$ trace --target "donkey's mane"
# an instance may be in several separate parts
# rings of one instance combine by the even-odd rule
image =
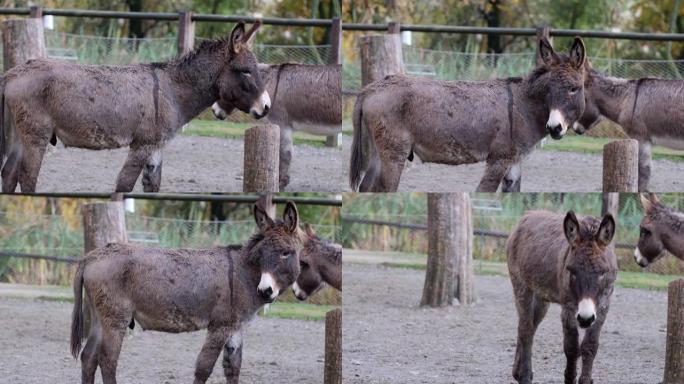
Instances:
[[[153,67],[162,69],[171,65],[180,66],[185,66],[191,63],[202,53],[215,53],[220,52],[225,49],[225,48],[229,42],[228,36],[219,38],[202,41],[199,46],[177,58],[162,62],[153,62],[149,64]]]
[[[658,208],[651,211],[650,215],[652,220],[657,220],[663,217],[665,224],[675,232],[684,234],[684,214],[681,213],[670,207],[666,206],[661,203],[654,205]]]
[[[323,248],[329,252],[324,252],[321,254],[334,264],[341,264],[342,252],[337,252],[336,243],[324,238],[314,234],[312,238],[318,246]]]

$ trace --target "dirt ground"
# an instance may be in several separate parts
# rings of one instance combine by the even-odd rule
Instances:
[[[453,307],[442,309],[424,309],[418,307],[424,281],[425,271],[388,268],[372,265],[344,264],[344,284],[343,364],[345,383],[514,383],[511,373],[516,340],[517,319],[510,282],[506,277],[477,275],[475,283],[479,300],[471,307]],[[593,377],[595,383],[627,384],[653,384],[661,382],[664,367],[667,293],[615,287],[611,309],[601,334],[599,351],[594,365]],[[532,356],[535,383],[562,383],[565,358],[563,353],[559,306],[552,304],[536,335]]]
[[[242,192],[243,168],[243,140],[187,136],[179,135],[171,141],[163,151],[163,164],[161,192]],[[75,148],[64,148],[60,143],[58,147],[50,147],[44,159],[37,185],[38,192],[110,192],[114,190],[117,176],[125,161],[128,149],[94,151]],[[344,155],[339,148],[323,148],[306,145],[296,145],[291,168],[291,182],[285,191],[300,192],[314,191],[319,192],[333,192],[341,190],[342,186],[347,184],[343,171],[346,167],[343,163]],[[134,190],[142,192],[142,185],[139,178]]]
[[[555,152],[536,150],[522,163],[522,192],[602,192],[602,156],[570,152]],[[398,191],[444,192],[461,191],[474,191],[484,173],[485,163],[453,166],[414,161],[403,171]],[[653,191],[684,191],[684,162],[664,160],[653,160],[650,188]],[[348,169],[351,147],[351,138],[344,136],[345,190],[349,190],[348,181]]]
[[[10,384],[80,383],[80,362],[72,358],[69,351],[70,320],[73,303],[45,301],[28,299],[0,298],[0,344],[2,348],[2,357],[0,361],[0,382]],[[324,322],[257,318],[250,325],[245,333],[241,383],[267,383],[272,382],[321,384],[323,374],[324,342]],[[202,331],[180,334],[171,334],[148,331],[144,332],[137,329],[124,339],[123,347],[118,366],[117,379],[121,384],[160,383],[168,384],[192,382],[195,360],[201,348],[206,332]],[[208,384],[225,383],[220,356]],[[98,370],[96,383],[101,383],[101,378]]]

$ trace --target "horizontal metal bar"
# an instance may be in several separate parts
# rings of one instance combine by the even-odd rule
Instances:
[[[362,224],[373,225],[378,225],[394,227],[405,229],[418,230],[427,230],[427,225],[421,224],[400,223],[387,221],[362,219],[353,218],[342,216],[341,218],[342,222]],[[508,238],[509,234],[505,232],[474,228],[473,231],[474,235],[501,238]],[[615,243],[615,248],[628,249],[634,249],[637,245],[626,243]]]
[[[74,263],[78,262],[81,259],[77,257],[59,257],[42,255],[30,254],[14,252],[0,251],[0,257],[15,257],[20,258],[41,259],[51,261],[61,262]]]
[[[98,10],[66,9],[43,9],[43,15],[50,15],[68,17],[116,18],[129,19],[163,20],[174,21],[179,19],[179,13],[135,12],[106,11]],[[260,18],[263,24],[272,25],[315,27],[328,27],[332,25],[332,19],[310,19],[288,18]],[[233,22],[244,21],[249,23],[254,22],[257,18],[250,16],[235,16],[211,14],[192,14],[192,21],[217,22]],[[0,8],[0,15],[29,15],[30,11],[29,8]]]
[[[147,193],[134,192],[122,194],[124,198],[154,200],[204,201],[217,202],[250,203],[257,201],[260,195],[252,194],[247,195],[239,194],[235,195],[231,194],[190,194],[158,193]],[[307,205],[336,206],[341,207],[342,201],[338,199],[309,197],[283,196],[274,195],[272,199],[274,203],[284,203],[288,201],[292,201],[297,204]],[[5,195],[3,196],[49,197],[60,198],[106,199],[110,199],[112,194],[107,193],[77,192],[75,193],[37,193],[27,194]]]

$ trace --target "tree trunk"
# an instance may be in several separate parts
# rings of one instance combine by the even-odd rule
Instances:
[[[500,10],[501,0],[487,0],[485,4],[485,9],[483,9],[482,14],[488,27],[492,27],[496,28],[501,26],[501,8]],[[487,53],[501,53],[503,52],[501,44],[501,36],[497,34],[487,34]]]
[[[633,139],[616,140],[603,146],[603,192],[638,192],[638,142]]]
[[[329,33],[330,52],[329,59],[329,64],[340,64],[342,41],[342,30],[340,17],[334,17],[332,20],[332,24]],[[331,147],[335,148],[340,145],[341,133],[340,133],[326,137],[326,147]]]
[[[454,199],[456,200],[455,225],[456,240],[455,257],[455,297],[461,305],[470,305],[475,301],[474,288],[474,273],[472,257],[473,239],[472,206],[468,193],[455,193]]]
[[[429,193],[427,201],[428,207],[428,257],[424,287],[420,306],[440,307],[452,305],[455,290],[454,277],[456,272],[455,259],[454,255],[457,251],[457,236],[455,232],[454,223],[457,219],[457,209],[458,202],[454,194],[438,193]]]
[[[195,24],[192,20],[192,12],[183,11],[179,13],[178,43],[177,44],[177,54],[179,57],[193,50],[194,46],[195,30]]]
[[[342,378],[342,312],[339,308],[326,313],[325,326],[325,351],[324,374],[324,384],[342,384]]]
[[[539,28],[536,29],[535,62],[535,66],[543,65],[543,61],[541,57],[541,53],[539,49],[539,42],[545,37],[549,42],[553,42],[550,36],[550,28],[547,26]]]
[[[671,282],[668,287],[668,308],[666,350],[665,368],[663,384],[684,384],[684,278],[676,281]]]
[[[244,167],[243,192],[278,192],[279,188],[279,160],[280,130],[278,126],[274,124],[267,124],[253,127],[245,131],[244,142]]]
[[[30,18],[28,19],[15,19],[3,21],[0,27],[2,33],[3,45],[3,59],[5,72],[14,67],[24,63],[30,59],[45,57],[46,55],[42,18]],[[2,163],[5,154],[8,154],[14,140],[14,130],[12,126],[8,111],[5,109],[4,118],[4,146],[0,150],[0,163]]]
[[[361,37],[361,49],[362,83],[363,86],[392,74],[404,73],[402,53],[401,38],[399,34],[384,34],[382,35],[367,35]]]

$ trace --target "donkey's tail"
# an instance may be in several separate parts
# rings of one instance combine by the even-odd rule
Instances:
[[[357,190],[361,181],[361,173],[365,168],[367,164],[368,154],[363,154],[364,145],[363,130],[364,132],[362,111],[363,100],[363,92],[356,100],[353,113],[353,137],[351,157],[349,177],[350,186],[353,191]]]
[[[71,352],[74,358],[77,358],[81,348],[83,336],[83,329],[84,325],[82,304],[83,298],[83,276],[85,265],[85,261],[79,261],[73,285],[74,291],[74,306],[72,314],[71,335],[70,344],[71,342]]]

